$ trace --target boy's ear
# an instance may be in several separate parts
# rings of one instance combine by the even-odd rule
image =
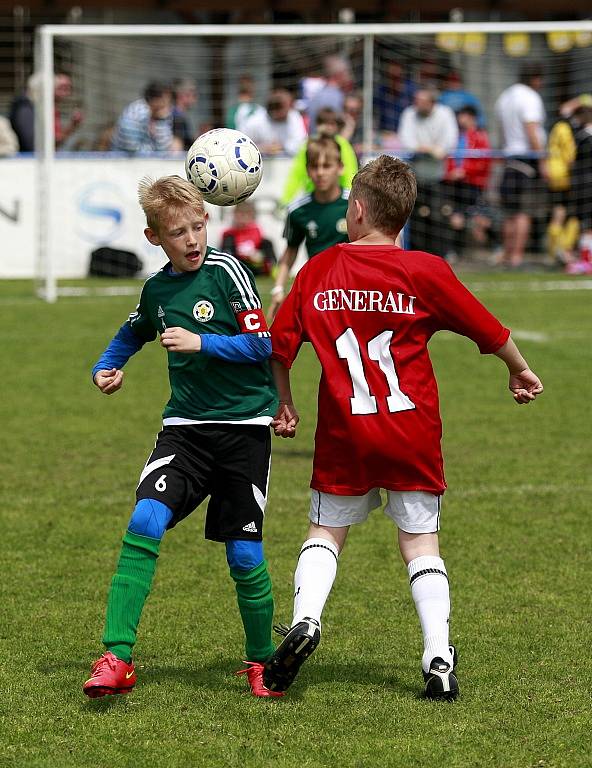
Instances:
[[[363,201],[358,198],[354,198],[353,202],[354,204],[355,220],[360,222],[364,219],[366,211],[365,210],[365,205]]]
[[[157,233],[150,227],[146,227],[144,231],[144,235],[151,244],[155,246],[160,246],[161,242],[159,237]]]

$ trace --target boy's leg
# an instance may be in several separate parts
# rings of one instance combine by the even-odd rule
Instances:
[[[247,660],[255,662],[264,662],[274,650],[271,635],[274,607],[271,581],[263,552],[263,543],[258,541],[233,540],[226,543],[226,552],[231,576],[236,584],[237,600],[245,633],[245,651]]]
[[[458,695],[458,683],[453,673],[456,662],[456,652],[449,642],[450,599],[448,577],[444,562],[439,554],[437,533],[412,534],[399,530],[399,543],[402,556],[408,570],[412,595],[421,625],[424,647],[422,658],[422,670],[426,686],[425,691],[427,697],[453,699]]]
[[[351,524],[363,522],[371,510],[380,504],[380,493],[375,489],[362,496],[338,496],[313,490],[309,515],[311,523],[306,541],[302,545],[294,578],[295,591],[293,620],[290,628],[283,628],[284,639],[267,663],[264,678],[265,685],[274,690],[284,691],[291,685],[303,663],[315,649],[320,641],[322,612],[336,577],[338,556],[344,545]]]
[[[307,618],[314,619],[320,626],[322,612],[333,585],[337,570],[338,557],[345,543],[350,526],[331,527],[310,523],[308,535],[301,548],[294,576],[294,601],[292,626]]]
[[[294,577],[294,607],[292,624],[289,628],[281,626],[276,628],[284,636],[283,640],[265,665],[264,683],[271,691],[285,691],[293,682],[302,664],[313,652],[320,642],[321,628],[321,616],[336,576],[338,555],[345,543],[349,526],[332,528],[311,523],[307,538],[301,548]]]
[[[402,557],[408,569],[411,591],[422,629],[424,649],[422,657],[422,669],[426,686],[426,696],[433,698],[455,698],[458,693],[458,684],[454,674],[455,650],[449,643],[450,596],[447,571],[439,552],[438,534],[441,500],[439,496],[421,491],[401,492],[389,491],[385,511],[397,524],[399,531],[399,545]]]
[[[143,498],[137,503],[124,536],[119,559],[109,592],[103,642],[107,652],[94,664],[90,679],[83,686],[84,692],[93,698],[107,694],[129,692],[135,683],[135,675],[132,660],[132,651],[136,640],[137,630],[146,598],[150,591],[158,557],[161,538],[172,516],[171,510],[159,501]]]

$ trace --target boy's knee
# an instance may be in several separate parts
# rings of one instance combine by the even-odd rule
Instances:
[[[263,544],[261,541],[242,540],[232,540],[226,542],[226,554],[228,565],[232,571],[250,571],[258,566],[264,561]]]
[[[152,499],[141,499],[136,504],[128,525],[128,530],[137,535],[145,536],[156,539],[161,539],[173,515],[171,509],[160,501]]]

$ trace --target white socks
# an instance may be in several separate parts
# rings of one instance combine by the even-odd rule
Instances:
[[[292,626],[307,617],[315,619],[320,623],[323,609],[332,587],[336,575],[338,552],[337,547],[328,540],[320,538],[311,538],[304,542],[301,549],[297,567],[294,576],[295,593],[294,598],[294,613]]]
[[[408,565],[408,571],[412,595],[420,621],[424,640],[424,651],[422,659],[423,670],[427,673],[431,661],[434,657],[438,656],[452,665],[452,657],[449,647],[449,622],[450,606],[449,587],[446,569],[443,561],[440,557],[430,556],[420,556],[411,561]]]

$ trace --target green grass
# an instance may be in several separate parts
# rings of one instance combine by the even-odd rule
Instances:
[[[154,588],[142,620],[136,655],[139,681],[133,695],[90,702],[81,694],[81,684],[98,652],[107,590],[133,500],[136,478],[153,444],[167,390],[163,350],[152,344],[127,365],[124,391],[107,399],[91,386],[89,368],[134,304],[134,298],[66,298],[51,306],[32,300],[28,283],[0,283],[2,327],[2,470],[0,474],[2,571],[0,601],[0,766],[90,766],[94,768],[194,766],[299,767],[340,766],[552,768],[590,766],[589,740],[592,668],[590,649],[590,407],[587,401],[591,370],[590,291],[532,290],[532,282],[563,282],[557,277],[466,275],[488,306],[521,336],[520,347],[546,385],[545,395],[530,407],[515,407],[507,391],[504,367],[495,357],[481,358],[472,342],[442,333],[430,345],[440,386],[448,484],[443,510],[442,550],[450,573],[453,604],[452,635],[459,648],[461,697],[453,706],[421,700],[420,634],[392,524],[380,513],[352,531],[324,617],[323,642],[285,699],[276,702],[250,698],[244,680],[233,675],[242,660],[242,634],[222,546],[203,540],[203,512],[198,511],[164,539]],[[296,441],[275,442],[265,548],[274,581],[277,619],[291,618],[292,571],[305,530],[318,371],[310,350],[305,348],[294,370],[295,393],[303,421]]]

